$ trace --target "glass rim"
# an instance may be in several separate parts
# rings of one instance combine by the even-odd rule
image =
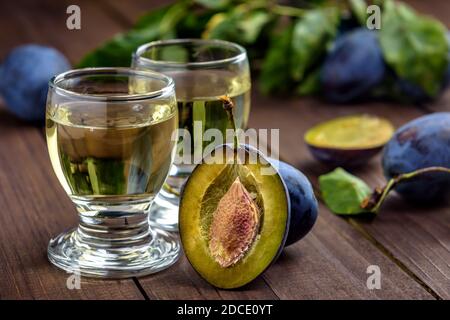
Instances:
[[[247,52],[244,47],[236,43],[224,40],[214,39],[181,38],[183,39],[170,39],[153,41],[139,46],[133,54],[133,59],[138,59],[152,65],[166,66],[171,67],[190,67],[197,68],[235,63],[245,60],[247,57]],[[192,62],[180,62],[165,60],[156,60],[142,56],[142,54],[150,48],[168,45],[174,45],[191,44],[201,44],[206,45],[211,44],[221,46],[225,48],[231,48],[237,50],[237,53],[233,56],[228,58],[209,60],[210,61]]]
[[[152,99],[162,97],[175,92],[175,85],[173,79],[170,77],[158,72],[146,70],[138,70],[126,67],[89,67],[87,68],[72,69],[56,75],[51,78],[48,83],[49,89],[53,89],[60,94],[70,97],[82,98],[83,100],[106,101],[130,101]],[[57,84],[65,80],[79,77],[88,75],[94,76],[97,75],[121,75],[126,77],[135,76],[140,76],[161,81],[165,83],[164,87],[160,89],[144,93],[128,94],[107,95],[91,93],[82,93],[69,89],[63,88]]]

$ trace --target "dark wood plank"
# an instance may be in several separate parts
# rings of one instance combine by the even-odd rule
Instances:
[[[21,35],[20,39],[11,40],[6,44],[0,44],[1,49],[0,53],[2,57],[12,47],[8,44],[16,45],[25,42],[34,42],[55,47],[63,52],[69,59],[72,63],[76,63],[82,56],[99,45],[102,42],[123,30],[123,26],[115,21],[105,12],[104,8],[95,2],[86,0],[70,1],[66,0],[62,1],[41,0],[41,1],[19,0],[13,2],[7,1],[2,3],[1,15],[10,20],[8,26],[5,21],[1,24],[6,26],[4,30],[10,30],[14,29],[14,35],[7,38],[14,38],[16,32]],[[67,29],[66,24],[67,15],[66,10],[70,4],[76,4],[80,6],[81,12],[81,30],[71,30]]]
[[[66,195],[53,173],[41,129],[24,124],[5,111],[5,107],[0,108],[0,190],[0,207],[2,211],[0,218],[2,229],[0,236],[0,299],[144,299],[132,279],[120,281],[102,281],[82,278],[80,290],[68,290],[66,283],[69,275],[52,266],[47,260],[46,250],[49,239],[65,229],[77,224],[77,216],[73,205]],[[88,1],[81,1],[84,27],[81,31],[68,31],[65,25],[67,2],[43,1],[21,1],[2,3],[0,26],[3,30],[14,30],[14,36],[4,37],[0,44],[0,56],[2,57],[14,46],[28,42],[34,42],[51,45],[60,49],[73,61],[79,58],[89,46],[93,47],[101,40],[119,30],[119,26],[101,12],[101,8],[94,6]],[[100,29],[95,23],[99,23],[105,27]]]
[[[450,85],[433,103],[429,104],[428,104],[424,107],[426,111],[433,112],[450,112]]]
[[[320,205],[320,217],[312,232],[303,240],[285,249],[281,257],[263,276],[280,299],[432,299],[433,297],[378,250],[357,231],[340,218],[331,215],[324,206]],[[381,290],[368,290],[366,283],[368,275],[365,270],[371,265],[379,265],[382,275]]]
[[[424,283],[426,289],[442,297],[448,297],[449,273],[448,263],[449,259],[448,208],[433,209],[428,212],[416,209],[410,212],[411,218],[405,213],[408,209],[399,210],[399,202],[396,208],[386,205],[378,218],[370,222],[356,220],[352,221],[360,232],[363,239],[367,238],[375,245],[381,246],[378,255],[386,255],[379,259],[384,263],[380,266],[386,283],[391,283],[379,294],[386,294],[391,297],[398,297],[396,291],[403,286],[410,289],[400,291],[405,294],[424,295],[425,289],[418,286],[410,276]],[[253,102],[252,121],[253,126],[281,128],[280,136],[281,156],[307,174],[317,187],[317,176],[330,170],[330,169],[318,163],[311,157],[303,140],[303,135],[309,127],[324,120],[343,115],[368,112],[388,118],[397,126],[424,113],[411,106],[392,104],[375,103],[349,106],[337,106],[310,99],[277,101],[276,99],[267,99],[256,95]],[[348,230],[341,224],[344,220],[333,215],[326,208],[322,207],[319,224],[313,231],[312,235],[321,234],[324,238],[326,229],[338,228],[340,234],[347,234],[352,230]],[[355,172],[373,186],[384,184],[379,157],[372,161],[365,167]],[[344,236],[344,242],[334,239],[341,247],[347,242],[353,246],[363,245],[364,241],[359,243],[357,235]],[[357,250],[361,260],[365,259],[371,263],[367,256],[376,255],[373,250]],[[343,259],[356,264],[349,270],[361,270],[362,266],[358,266],[358,258]],[[282,298],[281,292],[268,280],[275,292]],[[274,271],[275,283],[282,281]],[[320,227],[320,220],[326,221],[326,226]],[[336,247],[333,252],[339,257],[339,251]],[[394,261],[401,268],[393,268]],[[304,243],[305,250],[310,247]],[[301,284],[292,284],[293,288]],[[415,221],[408,222],[408,218]],[[427,250],[430,246],[434,250]],[[267,277],[271,276],[269,270]],[[386,290],[392,290],[389,294]]]
[[[279,299],[261,277],[248,285],[238,290],[219,290],[214,288],[205,281],[196,273],[187,260],[187,258],[183,255],[178,263],[169,269],[149,277],[139,279],[140,284],[151,299],[187,299],[191,300],[204,299],[262,299]]]
[[[64,192],[51,168],[45,143],[37,129],[21,123],[1,108],[0,113],[0,188],[0,207],[2,211],[0,222],[2,229],[0,236],[0,299],[124,299],[142,299],[142,296],[132,280],[116,281],[101,281],[82,278],[80,290],[69,290],[65,284],[69,275],[54,267],[47,261],[46,250],[49,239],[70,226],[77,224],[77,216],[73,205]]]
[[[412,0],[403,0],[403,2],[406,2],[419,12],[433,17],[438,19],[444,24],[448,27],[450,27],[450,2],[448,1],[432,0],[434,1]]]
[[[376,220],[369,222],[351,219],[362,226],[367,232],[390,252],[419,279],[443,299],[450,299],[450,233],[450,208],[431,208],[427,210],[410,205],[397,196],[393,196],[382,209]]]

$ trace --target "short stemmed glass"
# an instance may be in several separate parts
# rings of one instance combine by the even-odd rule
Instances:
[[[179,197],[183,184],[191,173],[195,164],[201,160],[204,148],[208,145],[213,147],[225,142],[220,140],[208,141],[206,132],[211,129],[220,131],[225,140],[226,130],[231,128],[227,114],[223,108],[223,103],[220,96],[228,96],[233,101],[237,129],[245,129],[250,111],[250,90],[251,84],[249,66],[246,50],[238,44],[220,40],[184,39],[172,39],[152,42],[139,47],[133,56],[132,67],[141,70],[154,70],[174,78],[176,89],[180,131],[175,164],[171,169],[169,177],[161,192],[155,200],[150,219],[166,230],[178,230],[178,211]],[[190,148],[185,148],[186,142],[190,143]]]
[[[65,232],[50,240],[48,248],[48,257],[53,264],[67,271],[95,277],[120,278],[150,274],[168,267],[177,260],[180,250],[179,242],[174,236],[154,226],[150,226],[148,218],[150,206],[165,181],[173,161],[175,142],[170,138],[177,129],[178,118],[173,79],[155,72],[133,70],[128,68],[89,68],[69,71],[55,77],[50,81],[47,101],[46,130],[48,148],[53,168],[62,186],[77,208],[80,220],[77,228]]]

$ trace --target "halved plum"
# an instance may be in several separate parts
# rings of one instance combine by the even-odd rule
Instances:
[[[376,116],[363,114],[364,115],[354,115],[339,117],[319,124],[313,127],[306,132],[304,139],[314,157],[318,160],[328,165],[335,167],[353,167],[365,164],[374,156],[382,150],[383,146],[387,143],[394,133],[394,127],[388,120]]]
[[[236,288],[245,285],[261,274],[280,254],[285,244],[289,229],[290,215],[290,202],[288,190],[281,176],[264,156],[254,148],[247,146],[238,147],[230,145],[221,145],[215,149],[213,153],[197,166],[186,183],[181,197],[179,217],[180,236],[186,256],[196,271],[206,280],[213,285],[220,288]]]

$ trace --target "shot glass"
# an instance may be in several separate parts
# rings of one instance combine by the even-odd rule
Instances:
[[[177,260],[180,250],[179,243],[175,237],[155,226],[150,226],[148,218],[150,207],[167,177],[173,161],[175,144],[171,138],[178,125],[178,117],[173,79],[155,72],[133,70],[128,68],[88,68],[65,72],[53,78],[49,84],[46,117],[46,136],[52,166],[62,186],[76,207],[79,217],[79,226],[51,239],[48,248],[48,259],[59,268],[91,277],[118,278],[147,275],[169,267]]]

